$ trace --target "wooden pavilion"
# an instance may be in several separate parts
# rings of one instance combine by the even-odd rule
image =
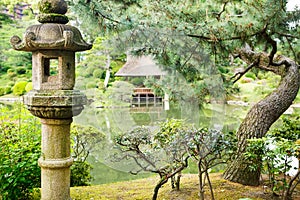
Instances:
[[[158,65],[156,64],[151,56],[144,56],[134,57],[130,55],[127,56],[127,61],[124,65],[115,75],[116,76],[129,77],[154,77],[158,79],[163,76],[166,75],[166,72],[162,71]],[[163,97],[159,97],[155,95],[153,91],[149,88],[143,87],[136,87],[138,88],[134,88],[133,94],[132,105],[141,106],[155,105],[160,104],[160,106],[163,102]]]

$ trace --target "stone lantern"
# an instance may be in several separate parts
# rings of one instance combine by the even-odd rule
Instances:
[[[32,114],[37,117],[41,118],[42,128],[42,155],[38,162],[41,169],[42,190],[41,195],[41,200],[65,200],[70,199],[70,167],[74,161],[70,155],[70,125],[72,122],[72,117],[80,114],[86,102],[86,96],[78,91],[73,90],[75,82],[75,52],[80,51],[84,51],[92,48],[92,44],[87,44],[82,38],[80,31],[76,28],[67,24],[69,19],[64,15],[67,11],[67,3],[63,0],[41,0],[39,3],[40,14],[38,16],[38,20],[41,24],[31,26],[27,28],[23,40],[17,36],[11,37],[11,44],[15,50],[26,51],[32,52],[32,76],[33,90],[28,93],[24,98],[24,103]]]

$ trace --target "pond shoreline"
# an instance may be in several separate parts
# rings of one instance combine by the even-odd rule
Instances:
[[[0,97],[0,102],[23,102],[23,96],[19,97]]]

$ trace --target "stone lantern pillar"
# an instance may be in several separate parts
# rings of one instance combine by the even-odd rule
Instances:
[[[72,117],[80,114],[86,102],[85,95],[73,89],[75,82],[75,52],[91,49],[92,45],[86,43],[82,38],[80,31],[76,28],[67,24],[69,19],[64,15],[67,11],[67,3],[63,0],[41,0],[39,3],[40,14],[38,16],[38,20],[41,24],[31,26],[27,28],[23,40],[17,36],[11,37],[11,44],[15,50],[26,51],[32,52],[32,76],[33,90],[24,97],[24,102],[30,112],[35,116],[41,118],[42,128],[42,153],[41,157],[38,161],[41,171],[42,188],[41,195],[41,200],[65,200],[70,199],[70,167],[73,161],[70,155],[70,125],[72,122]]]

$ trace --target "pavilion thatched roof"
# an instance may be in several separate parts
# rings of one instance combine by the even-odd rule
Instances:
[[[143,56],[135,57],[128,55],[127,57],[127,61],[123,67],[114,75],[117,76],[134,77],[149,76],[161,76],[166,75],[166,72],[162,71],[158,65],[156,64],[151,56]]]

